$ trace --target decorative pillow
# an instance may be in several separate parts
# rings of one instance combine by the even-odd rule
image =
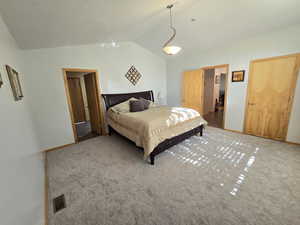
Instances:
[[[148,109],[151,102],[152,101],[147,100],[143,98],[138,99],[141,101],[144,106],[145,111],[147,109]]]
[[[130,112],[138,112],[143,111],[145,110],[144,105],[144,103],[140,100],[131,100],[133,101],[129,101]]]
[[[129,103],[129,102],[135,100],[139,100],[135,98],[131,98],[128,100],[123,102],[112,107],[111,106],[111,110],[115,111],[113,112],[121,113],[125,113],[130,112]]]

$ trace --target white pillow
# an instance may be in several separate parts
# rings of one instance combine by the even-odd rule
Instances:
[[[150,100],[149,108],[152,108],[160,106],[160,105],[151,101]]]
[[[139,100],[135,98],[131,98],[126,101],[116,105],[112,107],[111,108],[112,111],[119,113],[125,113],[130,112],[129,100],[130,101],[135,100]]]

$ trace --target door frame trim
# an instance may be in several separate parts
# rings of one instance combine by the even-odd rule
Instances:
[[[253,63],[277,59],[292,57],[297,57],[296,62],[296,64],[294,70],[294,80],[292,83],[292,87],[289,92],[290,92],[290,101],[288,109],[288,119],[287,128],[283,142],[288,142],[286,141],[291,114],[294,102],[294,98],[296,87],[299,72],[300,66],[300,53],[293,53],[295,54],[290,54],[286,55],[263,58],[251,60],[249,64],[249,68],[247,86],[247,91],[245,105],[244,119],[243,128],[243,133],[248,135],[252,135],[252,134],[248,134],[246,131],[246,123],[248,115],[249,101],[250,92],[250,88],[249,88],[252,77],[253,69]],[[254,136],[256,136],[257,135],[253,135]],[[260,136],[258,136],[258,137],[262,137]]]
[[[67,78],[67,72],[75,72],[94,73],[95,75],[96,85],[97,99],[98,104],[100,113],[101,128],[102,134],[103,132],[103,120],[100,101],[100,97],[101,91],[100,93],[99,79],[99,75],[97,70],[95,69],[90,69],[70,68],[62,68],[63,74],[64,85],[66,94],[68,107],[70,116],[70,120],[72,127],[74,139],[75,144],[76,143],[78,143],[78,139],[76,125],[75,125],[73,112],[71,100]]]
[[[202,69],[205,73],[205,70],[211,69],[222,68],[226,67],[226,73],[225,88],[224,105],[223,118],[222,125],[222,129],[226,129],[225,126],[226,113],[227,109],[227,105],[228,99],[227,101],[228,95],[228,90],[229,74],[229,69],[230,65],[228,64],[218,64],[220,65],[211,66],[207,66],[199,68]],[[204,90],[203,88],[203,99],[204,97],[204,91],[205,87],[203,83]]]

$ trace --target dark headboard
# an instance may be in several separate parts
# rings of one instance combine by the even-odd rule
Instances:
[[[111,94],[102,94],[102,96],[105,102],[106,110],[107,110],[111,107],[118,104],[128,100],[129,99],[133,97],[138,99],[139,98],[143,98],[154,102],[153,90],[150,91],[138,92],[133,93],[129,93]]]

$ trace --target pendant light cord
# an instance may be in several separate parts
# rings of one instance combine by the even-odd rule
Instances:
[[[173,5],[170,5],[166,7],[170,10],[170,28],[172,29],[173,33],[173,34],[169,40],[162,46],[165,47],[175,38],[176,34],[176,30],[173,26],[172,15],[172,9]]]
[[[169,8],[170,20],[170,28],[173,28],[172,15],[172,7]]]

